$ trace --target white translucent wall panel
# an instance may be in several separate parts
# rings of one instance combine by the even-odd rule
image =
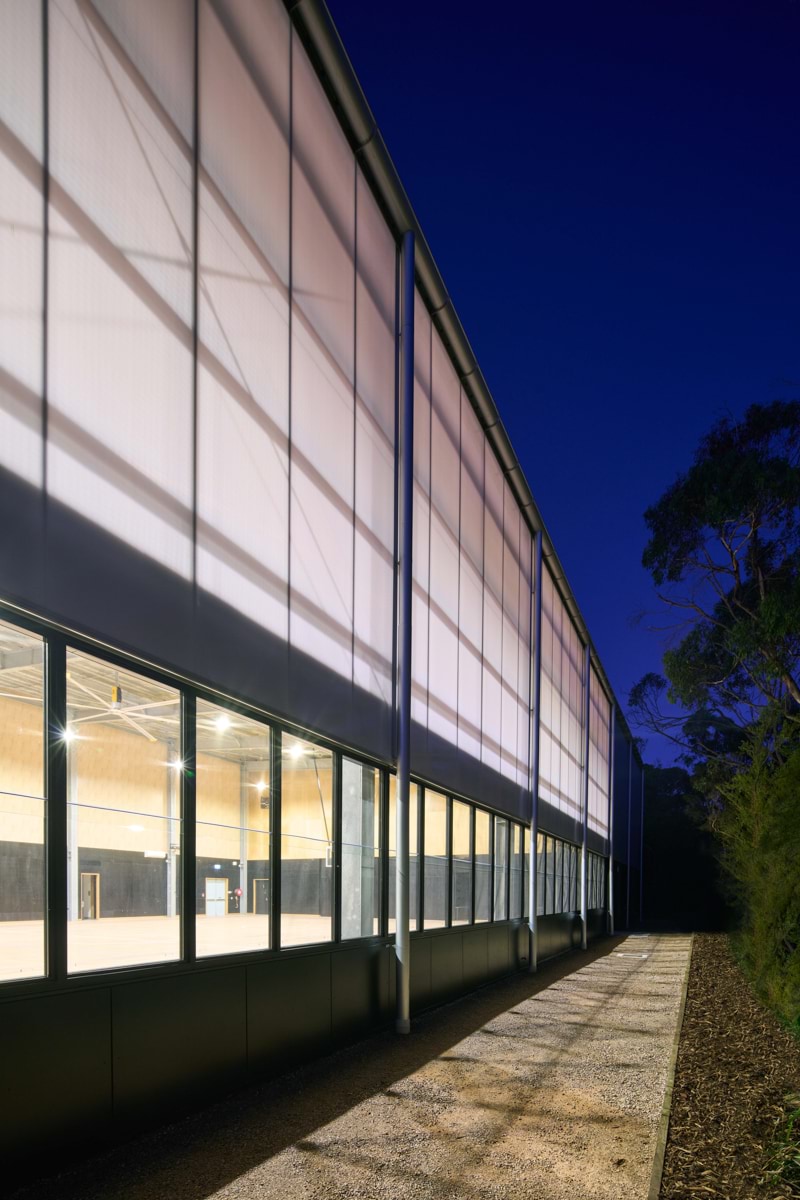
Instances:
[[[352,678],[354,469],[355,169],[353,155],[298,38],[292,40],[293,77],[291,451],[290,639],[293,645],[342,675]]]
[[[453,744],[457,744],[458,698],[459,560],[460,409],[461,401],[458,377],[438,335],[434,330],[432,345],[431,484],[430,548],[429,703],[428,728]]]
[[[414,451],[413,540],[412,556],[413,578],[412,613],[412,692],[411,707],[412,719],[425,728],[428,722],[429,559],[430,537],[430,486],[431,422],[430,387],[431,381],[431,319],[420,296],[416,292],[415,300]]]
[[[359,171],[357,178],[356,231],[356,400],[354,590],[354,682],[390,704],[392,696],[394,508],[395,372],[396,246],[370,190]]]
[[[49,402],[48,487],[58,499],[183,575],[190,574],[193,476],[192,435],[192,145],[194,12],[191,1],[92,4],[60,0],[50,5],[50,217]]]
[[[458,686],[458,746],[478,759],[481,755],[481,721],[483,626],[484,455],[484,434],[467,396],[461,393],[461,453],[459,631]]]
[[[610,720],[610,703],[595,671],[590,668],[590,740],[589,763],[589,794],[588,805],[589,827],[604,836],[608,836],[609,794]]]
[[[574,817],[581,817],[581,773],[583,746],[582,730],[583,678],[583,650],[580,640],[548,571],[544,569],[542,584],[542,652],[540,750],[540,795],[564,812]]]
[[[517,748],[518,738],[518,702],[519,636],[518,632],[520,593],[519,541],[520,533],[520,513],[509,484],[504,480],[503,491],[504,534],[503,551],[503,619],[501,721],[501,772],[509,778],[516,779],[518,772]]]
[[[247,0],[204,0],[200,10],[200,177],[198,247],[199,362],[198,367],[198,581],[200,585],[285,640],[288,636],[288,418],[289,316],[288,309],[289,217],[289,20],[282,3],[253,4]]]
[[[482,693],[482,761],[499,772],[501,765],[503,604],[503,482],[502,471],[487,442],[484,448],[485,467],[484,562],[483,593],[483,670]]]
[[[41,5],[23,0],[2,0],[0,7],[0,464],[39,487],[42,481],[42,419],[41,408],[43,319],[43,215],[42,182],[43,130]]]
[[[532,595],[532,537],[526,522],[520,517],[520,577],[518,662],[517,685],[517,781],[521,787],[529,787],[530,753],[530,712],[531,702],[530,689],[532,658],[531,635]]]

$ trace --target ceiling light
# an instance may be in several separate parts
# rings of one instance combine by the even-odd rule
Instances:
[[[169,763],[169,767],[177,771],[183,770],[185,765],[182,760],[178,759],[177,760],[173,760]]]
[[[76,739],[77,735],[74,730],[68,727],[69,728],[64,729],[61,736],[64,742],[68,744],[72,742]]]
[[[230,717],[226,714],[222,713],[216,718],[215,723],[216,728],[219,732],[223,732],[229,728],[231,724]]]
[[[291,746],[289,747],[288,752],[289,757],[296,760],[303,756],[305,752],[305,748],[302,742],[296,742]]]
[[[134,824],[127,827],[132,832],[137,833],[144,832],[145,826],[138,824]]]

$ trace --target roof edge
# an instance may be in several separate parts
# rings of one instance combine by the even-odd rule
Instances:
[[[541,532],[544,559],[584,643],[590,647],[592,660],[603,685],[616,709],[616,718],[632,741],[636,759],[643,765],[639,749],[605,671],[560,560],[465,331],[447,291],[445,284],[340,36],[324,0],[283,0],[292,22],[312,60],[354,152],[397,239],[409,229],[414,233],[416,246],[416,272],[418,286],[492,448],[533,533]]]

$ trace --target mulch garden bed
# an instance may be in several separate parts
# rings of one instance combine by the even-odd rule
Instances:
[[[799,1185],[765,1178],[786,1095],[800,1093],[800,1045],[755,998],[723,935],[701,934],[695,936],[684,1021],[681,1034],[660,1200],[684,1200],[688,1197],[723,1197],[727,1200],[749,1200],[763,1197],[769,1200],[800,1196]]]

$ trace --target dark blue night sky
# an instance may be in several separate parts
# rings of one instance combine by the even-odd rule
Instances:
[[[740,415],[748,404],[800,393],[800,7],[796,0],[694,0],[559,0],[491,6],[447,0],[329,0],[330,8],[508,429],[618,697],[624,706],[631,684],[647,670],[659,669],[662,615],[640,560],[645,538],[642,512],[686,466],[700,435],[722,414]],[[668,759],[671,751],[650,738],[646,757]]]

